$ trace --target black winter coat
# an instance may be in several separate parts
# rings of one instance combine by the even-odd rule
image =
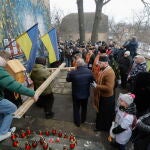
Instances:
[[[134,150],[149,150],[150,146],[150,113],[148,113],[140,117],[137,125],[137,129],[136,133],[137,131],[136,135],[137,134],[135,138],[134,145]]]
[[[122,56],[119,60],[119,68],[121,72],[125,73],[129,73],[130,70],[132,65],[132,58],[130,56],[126,57]]]

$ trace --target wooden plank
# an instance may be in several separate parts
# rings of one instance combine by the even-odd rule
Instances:
[[[41,94],[47,87],[55,78],[59,73],[60,72],[62,68],[64,68],[66,64],[64,63],[62,63],[52,74],[48,77],[46,81],[44,81],[40,87],[36,90],[36,93],[39,97]],[[16,112],[14,114],[14,118],[21,118],[27,111],[32,105],[34,103],[34,99],[30,97],[16,110]]]
[[[60,69],[63,70],[68,70],[66,71],[74,70],[76,68],[74,67],[67,67]],[[53,71],[57,69],[58,68],[48,68],[48,70],[53,72]]]

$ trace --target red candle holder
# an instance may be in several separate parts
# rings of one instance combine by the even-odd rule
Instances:
[[[64,138],[68,138],[68,137],[66,133],[64,133]]]
[[[38,134],[41,136],[43,135],[42,131],[40,129]]]
[[[21,138],[25,138],[26,136],[26,134],[24,130],[22,130],[21,133]]]
[[[56,135],[57,132],[55,128],[52,129],[52,134],[55,135]]]
[[[60,142],[60,138],[58,136],[56,139],[56,142]]]
[[[33,142],[32,140],[32,147],[35,148],[37,147],[38,143],[35,139]]]
[[[31,144],[30,146],[29,142],[26,142],[25,146],[25,150],[31,150]]]
[[[50,138],[49,141],[49,143],[54,143],[54,139],[52,138]]]
[[[12,145],[14,146],[12,147],[18,147],[19,145],[19,141],[18,140],[14,140]]]
[[[50,135],[50,131],[46,130],[45,133],[46,136],[49,136]]]
[[[43,146],[43,150],[47,150],[49,146],[47,145],[49,144],[44,141]]]
[[[44,137],[41,136],[40,139],[40,141],[39,141],[42,146],[45,140]]]
[[[63,135],[61,130],[59,130],[58,135],[58,137],[62,137],[62,135]]]
[[[74,141],[72,140],[71,139],[70,145],[70,149],[74,149],[76,145]]]
[[[74,136],[73,133],[71,133],[69,138],[70,142],[72,140],[74,140]]]
[[[28,135],[28,137],[31,133],[31,131],[29,127],[28,127],[26,131],[26,135]]]
[[[11,139],[14,140],[18,137],[17,136],[15,133],[11,133]]]

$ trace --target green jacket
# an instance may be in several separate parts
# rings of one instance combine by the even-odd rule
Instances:
[[[3,95],[3,91],[4,89],[8,89],[10,91],[18,93],[24,95],[28,96],[33,97],[35,93],[35,91],[24,86],[20,83],[15,80],[4,68],[0,66],[0,100],[4,98]]]
[[[50,73],[46,67],[40,64],[35,64],[32,70],[31,75],[32,76],[30,76],[34,84],[35,91],[48,77],[49,77],[51,73]],[[43,91],[42,95],[52,94],[50,93],[52,93],[52,89],[50,85]]]

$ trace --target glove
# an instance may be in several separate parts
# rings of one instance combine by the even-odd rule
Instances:
[[[92,82],[94,83],[90,84],[95,88],[97,87],[97,85],[95,81]]]

